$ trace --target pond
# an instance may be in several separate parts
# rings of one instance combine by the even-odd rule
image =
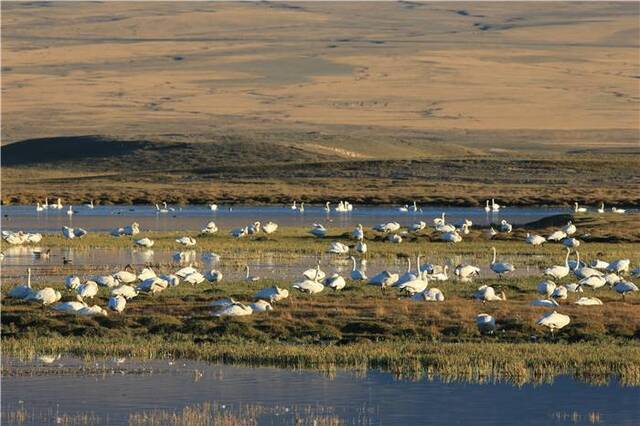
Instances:
[[[70,217],[66,214],[67,206],[60,210],[48,209],[42,212],[37,212],[35,206],[18,205],[2,206],[3,229],[36,232],[59,232],[62,226],[82,227],[94,232],[106,231],[137,221],[143,230],[166,231],[199,231],[210,221],[215,221],[219,228],[229,228],[246,225],[257,220],[264,222],[273,221],[282,226],[308,227],[315,223],[330,223],[334,226],[354,226],[359,223],[368,226],[391,221],[397,221],[402,225],[408,225],[421,220],[431,224],[433,219],[445,212],[449,223],[461,223],[467,218],[479,225],[487,225],[505,219],[514,224],[522,224],[538,220],[547,216],[572,212],[566,208],[524,208],[518,207],[506,208],[497,213],[486,213],[482,207],[455,207],[437,206],[423,207],[417,212],[400,212],[398,207],[357,207],[349,213],[327,212],[320,206],[305,206],[304,214],[287,206],[265,206],[261,207],[239,206],[220,206],[216,212],[210,210],[208,206],[170,206],[168,213],[161,213],[153,206],[146,205],[122,206],[96,206],[93,210],[83,206],[74,206],[75,214]]]
[[[533,425],[640,424],[640,387],[623,387],[615,381],[599,386],[584,384],[567,377],[559,377],[552,383],[518,386],[505,383],[482,384],[420,379],[415,381],[397,379],[392,374],[375,371],[357,374],[340,370],[329,376],[320,372],[218,365],[189,361],[81,360],[63,357],[48,364],[38,361],[21,362],[11,358],[4,358],[2,411],[4,424],[44,424],[82,419],[89,424],[141,424],[141,419],[157,419],[161,423],[174,413],[192,421],[211,416],[226,416],[236,419],[236,424],[328,424]]]

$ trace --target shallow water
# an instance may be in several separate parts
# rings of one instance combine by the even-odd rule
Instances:
[[[12,246],[6,248],[0,276],[13,282],[24,278],[27,267],[32,269],[32,279],[34,283],[62,281],[63,277],[70,274],[78,275],[82,278],[87,278],[92,275],[114,273],[129,264],[140,270],[144,265],[153,264],[156,272],[173,272],[192,262],[202,270],[218,269],[223,273],[225,281],[240,281],[245,277],[244,265],[247,259],[238,255],[230,256],[222,255],[218,261],[202,260],[202,250],[187,250],[188,256],[181,264],[172,258],[177,251],[173,250],[126,248],[99,248],[81,249],[52,247],[49,259],[36,259],[32,253],[39,247],[21,246]],[[300,278],[303,271],[315,267],[318,257],[314,255],[302,255],[295,258],[285,258],[269,252],[263,252],[258,259],[249,262],[251,274],[265,279],[288,282]],[[488,257],[480,261],[470,256],[453,256],[441,259],[423,259],[423,263],[430,262],[449,266],[449,278],[454,279],[453,268],[460,263],[468,263],[477,264],[481,269],[481,278],[496,278],[495,274],[489,270]],[[367,261],[366,265],[360,267],[370,277],[383,270],[403,274],[407,269],[406,260],[399,258],[375,258]],[[352,262],[347,258],[325,254],[320,257],[322,271],[331,274],[335,272],[347,277],[352,269]],[[539,275],[540,268],[531,264],[535,258],[530,255],[526,258],[502,256],[507,260],[515,262],[519,267],[510,276],[521,277]],[[72,260],[72,264],[62,265],[63,258]],[[412,262],[412,271],[416,271],[415,262]]]
[[[421,380],[415,381],[397,380],[389,373],[371,371],[362,376],[340,370],[332,377],[316,372],[214,365],[199,362],[171,361],[134,362],[129,360],[83,361],[75,359],[62,358],[45,367],[36,361],[36,366],[7,358],[2,361],[7,374],[3,378],[2,413],[7,425],[7,414],[20,408],[32,413],[39,421],[25,421],[27,425],[53,423],[56,416],[92,413],[97,421],[93,424],[126,424],[130,414],[153,410],[167,410],[179,413],[186,407],[213,401],[219,411],[243,417],[256,419],[259,424],[313,424],[313,420],[334,419],[346,424],[519,425],[605,424],[609,425],[640,424],[640,387],[623,387],[615,381],[605,386],[593,386],[577,382],[567,377],[559,377],[551,384],[515,386],[506,383],[478,384]],[[85,374],[57,374],[72,366],[83,366]]]
[[[233,206],[231,211],[227,206],[221,206],[215,213],[206,206],[175,206],[173,211],[166,213],[159,213],[154,206],[96,206],[93,210],[82,206],[74,206],[75,214],[70,217],[66,214],[67,206],[60,210],[49,209],[42,212],[36,212],[35,206],[17,206],[11,205],[0,208],[3,216],[2,228],[8,230],[21,230],[33,232],[59,232],[62,226],[82,227],[91,231],[106,231],[129,224],[134,221],[140,223],[142,230],[171,231],[186,230],[191,231],[200,230],[211,220],[215,221],[219,228],[228,228],[246,225],[257,220],[264,222],[273,221],[282,226],[309,226],[313,224],[330,222],[335,226],[354,226],[359,223],[369,226],[384,222],[397,221],[402,225],[409,225],[421,220],[430,224],[433,218],[438,217],[445,211],[449,223],[460,223],[469,218],[476,224],[485,225],[505,219],[514,224],[521,224],[537,220],[547,216],[571,212],[566,208],[507,208],[498,213],[486,213],[482,207],[425,207],[417,212],[400,212],[397,207],[357,207],[350,213],[338,213],[332,210],[328,215],[321,206],[306,206],[303,214],[286,206],[271,206],[261,207]]]

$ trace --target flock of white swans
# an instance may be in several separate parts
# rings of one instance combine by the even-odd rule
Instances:
[[[183,283],[197,285],[207,281],[215,284],[223,279],[223,273],[214,269],[201,272],[190,264],[170,273],[157,273],[149,266],[137,272],[128,264],[124,269],[107,275],[96,275],[82,281],[79,276],[71,275],[64,279],[65,290],[75,295],[74,300],[61,302],[62,293],[50,287],[35,290],[31,284],[31,268],[27,274],[27,282],[9,289],[8,296],[15,299],[38,302],[55,310],[83,316],[106,316],[108,311],[122,313],[129,302],[141,293],[154,294]],[[566,246],[565,264],[549,266],[543,272],[544,277],[537,287],[540,298],[532,301],[531,305],[553,309],[537,321],[538,325],[547,327],[553,332],[570,324],[570,316],[555,311],[562,306],[559,302],[568,298],[569,293],[583,293],[585,287],[595,291],[607,285],[623,297],[639,288],[625,276],[640,277],[640,268],[630,269],[630,259],[619,259],[608,262],[597,258],[588,264],[581,259],[578,250],[580,242],[575,236],[577,227],[570,222],[546,237],[527,233],[524,243],[537,246],[553,241]],[[445,302],[445,295],[441,290],[430,284],[450,280],[448,266],[421,263],[421,257],[417,257],[414,271],[408,258],[406,273],[400,274],[385,270],[369,278],[361,265],[367,261],[361,258],[360,265],[351,252],[362,257],[368,250],[363,225],[357,225],[350,235],[355,242],[353,246],[337,241],[331,242],[326,252],[351,258],[352,268],[349,278],[352,284],[365,283],[380,287],[383,293],[389,288],[394,288],[414,301]],[[230,298],[212,301],[210,305],[214,316],[243,316],[273,310],[273,305],[289,296],[289,289],[272,286],[256,291],[252,303],[243,303]],[[329,288],[338,292],[347,286],[348,281],[338,273],[325,274],[319,263],[304,272],[289,288],[308,294],[318,294]],[[371,228],[377,237],[382,235],[391,243],[401,243],[408,234],[420,232],[427,227],[427,223],[420,221],[404,228],[397,222],[382,223]],[[460,243],[473,225],[468,219],[458,226],[447,223],[445,212],[433,220],[433,229],[440,234],[442,240],[453,244]],[[262,233],[269,235],[277,232],[278,226],[275,222],[262,223],[257,221],[249,225],[230,230],[232,238],[241,238]],[[132,236],[135,244],[142,247],[153,247],[154,241],[147,237],[136,239],[141,230],[136,222],[109,232],[113,237]],[[37,244],[43,239],[42,234],[2,231],[2,238],[9,244]],[[498,292],[491,286],[481,285],[474,294],[474,298],[483,302],[498,302],[508,300],[504,292]],[[516,269],[513,264],[499,260],[496,249],[492,246],[489,269],[500,278]],[[459,264],[453,271],[455,278],[463,282],[470,282],[481,273],[477,265]],[[496,319],[489,314],[481,313],[474,318],[481,333],[492,333],[496,328]],[[101,287],[108,288],[109,296],[106,308],[86,303],[97,296]],[[65,238],[83,238],[88,232],[81,228],[71,228],[64,226],[61,232]],[[496,229],[489,227],[488,238],[500,233],[511,233],[513,226],[503,219]],[[572,303],[581,306],[602,305],[602,301],[594,296],[581,296]],[[309,233],[318,238],[327,237],[327,227],[315,223]],[[186,247],[194,247],[198,243],[194,237],[184,236],[176,239],[176,243]],[[202,229],[201,234],[216,234],[219,230],[214,222],[210,222]],[[55,204],[38,204],[37,209],[64,209],[59,198]],[[260,278],[251,274],[246,264],[244,280],[249,283],[259,282]],[[354,208],[349,202],[340,202],[335,211],[349,211]],[[497,211],[504,207],[487,200],[485,210]],[[203,253],[203,259],[219,261],[221,256],[212,253]],[[415,203],[411,206],[400,207],[401,211],[419,210]],[[173,260],[182,261],[185,252],[176,252]],[[294,204],[290,208],[303,211],[304,203]],[[561,285],[561,281],[574,277],[578,281]],[[586,211],[576,203],[573,210],[580,212]],[[169,210],[164,202],[157,210]],[[577,259],[570,259],[573,249]],[[37,256],[46,256],[41,252],[33,252]],[[218,209],[217,205],[210,204],[212,210]],[[91,201],[86,208],[95,208]],[[615,213],[625,213],[620,208]],[[597,211],[604,211],[604,204]],[[328,202],[324,208],[331,208]]]

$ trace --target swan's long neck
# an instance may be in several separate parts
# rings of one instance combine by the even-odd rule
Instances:
[[[422,272],[421,271],[421,266],[420,261],[421,257],[419,254],[417,257],[417,265],[416,263],[417,268],[418,278],[421,279]]]
[[[249,278],[250,275],[249,271],[249,267],[247,264],[245,267],[246,274],[246,278]]]
[[[407,258],[408,264],[407,274],[408,273],[412,272],[411,271],[411,261],[409,257]]]
[[[565,260],[565,267],[568,268],[569,268],[569,263],[568,263],[570,252],[569,248],[568,250],[567,248],[567,252]]]
[[[496,249],[494,248],[492,248],[493,256],[492,260],[492,264],[495,264],[496,262]]]
[[[356,269],[356,261],[354,257],[352,257],[353,267],[352,271],[355,271]]]
[[[319,262],[316,267],[316,271],[314,281],[318,281],[319,278],[320,268]]]
[[[30,288],[31,288],[31,268],[28,268],[28,274],[27,287]]]

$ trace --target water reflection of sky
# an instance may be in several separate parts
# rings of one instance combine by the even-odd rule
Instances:
[[[87,376],[65,375],[4,376],[2,411],[13,410],[22,405],[29,410],[65,413],[92,412],[102,419],[109,418],[109,424],[125,424],[130,413],[156,409],[180,411],[186,406],[215,401],[232,409],[242,404],[254,404],[267,408],[257,418],[259,424],[292,424],[296,417],[285,413],[296,413],[297,417],[319,413],[329,414],[347,424],[514,425],[584,424],[631,425],[640,423],[640,387],[622,387],[615,381],[605,386],[593,386],[577,382],[567,377],[559,377],[551,384],[515,386],[504,383],[492,384],[448,383],[424,380],[412,381],[395,379],[391,374],[373,371],[361,377],[341,370],[332,377],[313,372],[294,372],[283,369],[222,366],[190,362],[176,362],[170,366],[167,361],[146,363],[146,374],[121,374],[118,369],[125,368],[129,361],[119,365],[107,366],[106,373]],[[47,368],[60,368],[55,365],[74,363],[63,358]]]
[[[520,224],[534,221],[546,216],[570,212],[565,208],[507,208],[499,213],[486,213],[483,208],[455,207],[425,207],[419,212],[400,212],[397,207],[358,207],[350,213],[325,212],[324,207],[312,206],[305,206],[305,212],[301,213],[286,206],[253,207],[233,206],[231,211],[222,205],[217,212],[212,212],[207,206],[176,206],[174,211],[166,213],[158,213],[154,206],[101,206],[91,209],[82,206],[74,207],[77,213],[70,217],[66,213],[66,207],[61,210],[48,210],[37,213],[34,206],[2,206],[2,229],[25,230],[36,232],[58,232],[62,226],[82,227],[92,231],[105,231],[137,221],[145,230],[175,231],[180,230],[201,230],[209,220],[215,221],[219,228],[228,228],[245,225],[256,220],[263,222],[273,221],[282,226],[309,226],[314,223],[330,223],[334,226],[354,226],[359,223],[368,226],[383,222],[397,221],[403,225],[409,225],[421,220],[431,223],[432,219],[446,212],[448,222],[459,223],[468,218],[477,224],[484,225],[506,219],[515,224]]]

